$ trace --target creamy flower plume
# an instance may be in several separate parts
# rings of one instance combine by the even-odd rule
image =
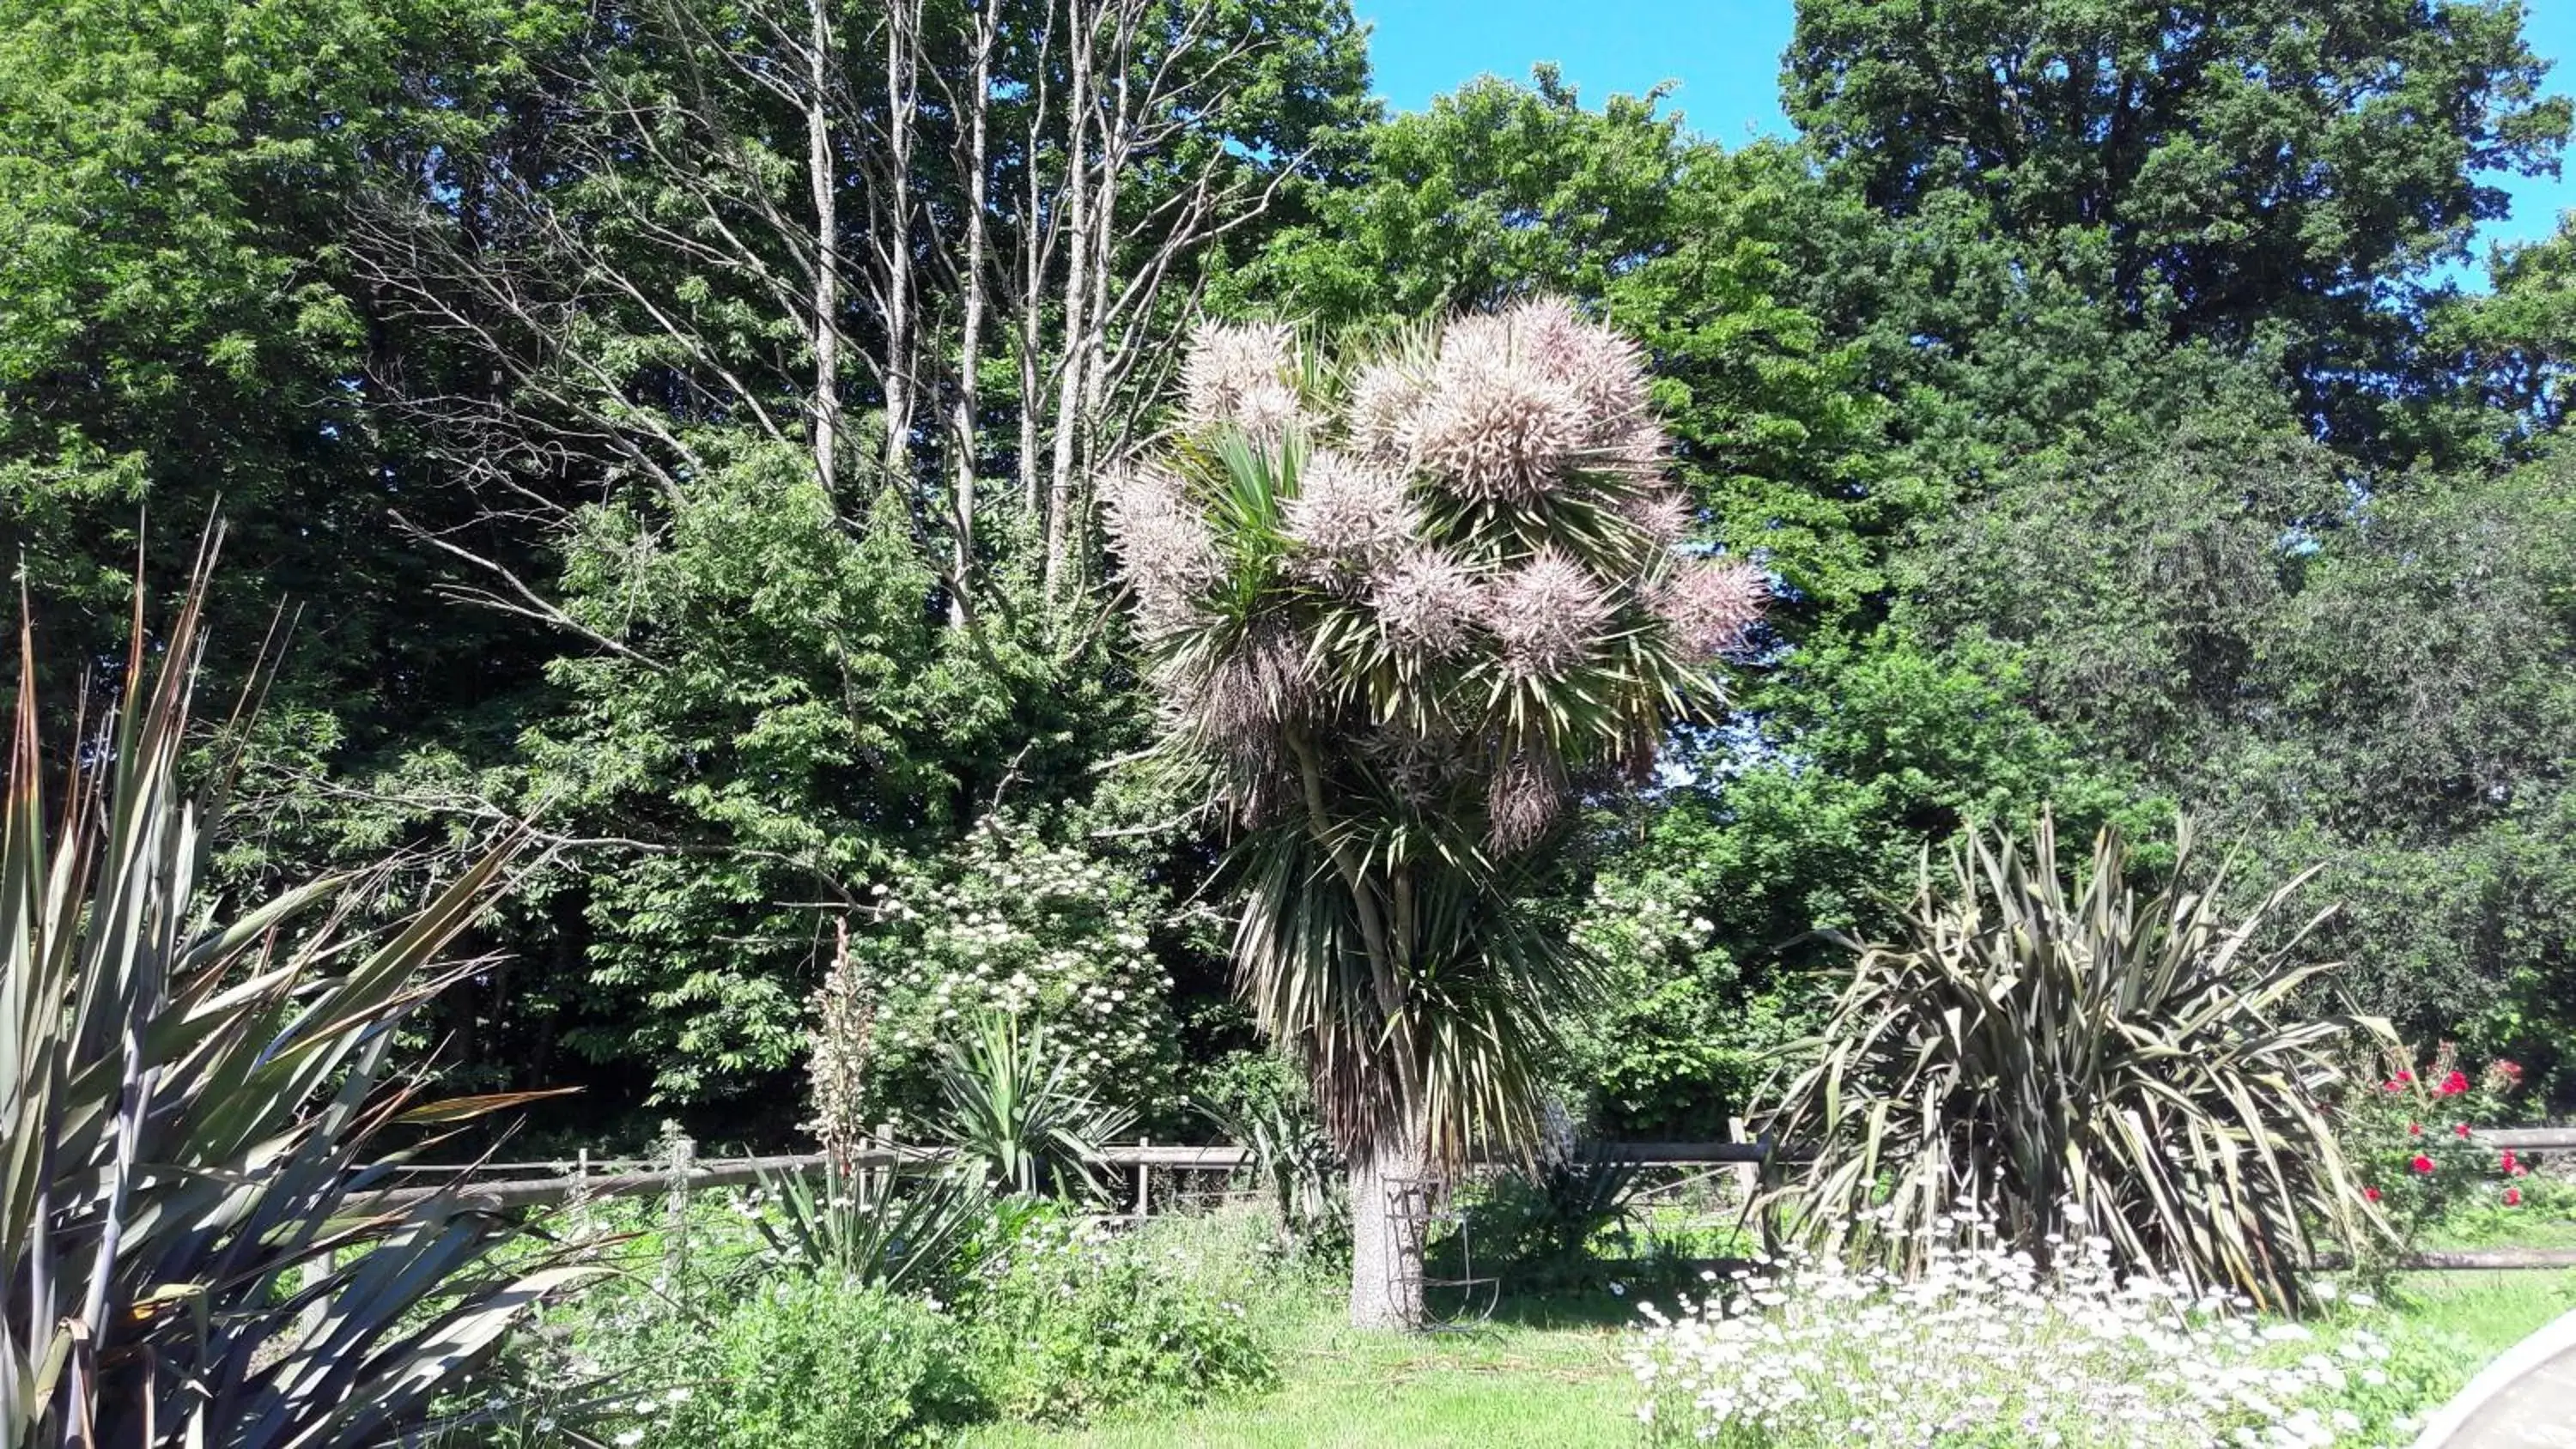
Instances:
[[[1474,572],[1448,555],[1424,547],[1402,557],[1378,581],[1370,597],[1370,606],[1396,646],[1435,656],[1452,656],[1468,645],[1471,628],[1485,609],[1485,591]]]
[[[1600,583],[1576,559],[1552,547],[1542,551],[1528,563],[1505,574],[1489,592],[1484,619],[1503,645],[1505,666],[1522,678],[1561,676],[1591,654],[1614,610]]]
[[[1200,429],[1229,423],[1258,440],[1273,441],[1283,435],[1298,416],[1299,396],[1293,381],[1295,358],[1292,331],[1282,323],[1226,323],[1207,321],[1194,331],[1182,374],[1183,412],[1188,424]]]
[[[1352,385],[1348,411],[1348,429],[1352,447],[1366,456],[1383,461],[1400,461],[1404,458],[1407,426],[1431,390],[1428,381],[1396,361],[1382,360],[1363,366]]]
[[[1689,499],[1678,488],[1657,487],[1625,496],[1618,502],[1618,512],[1657,545],[1668,548],[1689,537],[1695,515]]]
[[[1740,647],[1761,616],[1769,585],[1761,569],[1739,560],[1692,559],[1652,592],[1651,605],[1686,653],[1696,658],[1712,658]]]
[[[1506,321],[1495,317],[1459,318],[1446,333],[1428,394],[1403,425],[1403,450],[1411,463],[1465,497],[1478,500],[1526,502],[1540,499],[1559,483],[1586,436],[1585,420],[1575,394],[1515,353]]]
[[[1520,304],[1503,315],[1515,349],[1550,379],[1571,391],[1584,417],[1585,444],[1598,448],[1619,448],[1648,416],[1650,403],[1644,350],[1611,329],[1587,321],[1562,299],[1544,298]]]
[[[1100,486],[1108,542],[1120,560],[1149,625],[1165,626],[1185,615],[1189,598],[1215,581],[1222,569],[1209,523],[1187,497],[1182,481],[1167,469],[1152,465],[1115,471]]]
[[[1298,494],[1286,504],[1285,531],[1305,552],[1304,572],[1326,583],[1348,583],[1362,580],[1391,561],[1409,545],[1421,526],[1420,513],[1410,496],[1404,479],[1386,468],[1327,451],[1310,455],[1298,473]]]

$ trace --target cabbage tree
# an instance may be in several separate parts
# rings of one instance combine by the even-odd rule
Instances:
[[[1676,723],[1709,720],[1723,701],[1715,664],[1756,622],[1764,586],[1760,570],[1691,548],[1692,507],[1669,479],[1640,349],[1559,302],[1537,300],[1328,358],[1276,324],[1203,326],[1186,356],[1180,422],[1149,455],[1103,482],[1108,524],[1162,706],[1157,760],[1230,829],[1243,903],[1233,944],[1240,991],[1263,1029],[1302,1064],[1348,1168],[1354,1227],[1353,1322],[1408,1327],[1423,1318],[1417,1191],[1470,1153],[1516,1150],[1535,1137],[1538,1085],[1555,1048],[1549,1013],[1583,987],[1582,962],[1520,907],[1522,889],[1585,795],[1648,779],[1659,745]]]

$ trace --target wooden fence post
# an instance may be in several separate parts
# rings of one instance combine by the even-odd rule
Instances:
[[[1136,1181],[1137,1191],[1135,1211],[1140,1222],[1150,1214],[1149,1167],[1141,1152],[1136,1169]],[[1138,1145],[1141,1149],[1150,1145],[1150,1138],[1140,1136]]]
[[[689,1189],[689,1182],[694,1164],[694,1142],[673,1123],[665,1123],[669,1136],[664,1267],[667,1291],[676,1295],[682,1291],[682,1277],[686,1269]]]
[[[1753,1162],[1735,1164],[1733,1171],[1740,1197],[1749,1202],[1757,1189],[1759,1166]],[[1747,1140],[1745,1119],[1731,1116],[1727,1121],[1729,1141],[1741,1143]]]

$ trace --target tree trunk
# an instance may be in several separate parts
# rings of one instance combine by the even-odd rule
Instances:
[[[839,237],[837,219],[837,165],[831,144],[829,92],[831,43],[825,0],[809,0],[810,30],[806,84],[809,185],[815,213],[816,241],[812,332],[815,366],[811,445],[818,484],[828,498],[836,491],[841,408],[838,387],[840,363]]]
[[[1394,1146],[1375,1146],[1353,1153],[1349,1169],[1353,1259],[1349,1317],[1354,1328],[1413,1332],[1427,1322],[1423,1294],[1425,1204],[1421,1199],[1420,1165],[1413,1154]]]

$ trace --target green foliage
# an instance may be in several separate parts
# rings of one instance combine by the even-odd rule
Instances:
[[[1059,1195],[1100,1192],[1101,1154],[1134,1122],[1132,1111],[1102,1099],[1076,1075],[1068,1050],[1053,1040],[1043,1026],[1024,1027],[1018,1016],[992,1011],[978,1016],[949,1051],[939,1079],[942,1104],[925,1126],[974,1173],[1024,1197],[1044,1189]]]
[[[2126,1262],[2281,1308],[2299,1301],[2293,1265],[2306,1260],[2313,1232],[2342,1245],[2383,1234],[2318,1099],[2338,1077],[2332,1054],[2359,1030],[2388,1039],[2386,1024],[2366,1018],[2294,1015],[2302,986],[2331,968],[2301,954],[2307,930],[2276,931],[2272,919],[2308,877],[2293,878],[2233,925],[2221,918],[2226,869],[2201,878],[2182,830],[2168,887],[2150,897],[2131,886],[2126,848],[2116,829],[2101,832],[2088,870],[2062,880],[2053,823],[2043,814],[2025,842],[2008,834],[1955,847],[1948,879],[1936,887],[1928,865],[1900,941],[1864,946],[1808,1066],[1787,1082],[1766,1130],[1813,1155],[1766,1195],[1771,1212],[1791,1232],[1856,1239],[1868,1249],[1909,1262],[1962,1199],[1994,1212],[2005,1241],[2045,1261],[2050,1243],[2098,1235]]]
[[[1793,983],[1754,979],[1716,934],[1715,922],[1689,913],[1726,889],[1724,847],[1707,821],[1684,805],[1655,812],[1651,839],[1603,866],[1575,930],[1575,940],[1601,964],[1600,1004],[1576,1016],[1566,1029],[1568,1057],[1559,1075],[1570,1091],[1591,1095],[1589,1117],[1607,1139],[1721,1140],[1793,1043],[1810,1034],[1819,1003]]]
[[[650,519],[621,507],[598,510],[568,565],[576,614],[626,647],[556,663],[569,707],[530,733],[528,790],[639,850],[601,849],[578,883],[593,962],[571,1046],[596,1061],[649,1061],[657,1093],[701,1101],[741,1090],[793,1064],[803,1043],[803,1007],[837,914],[865,907],[869,880],[937,878],[934,859],[1012,769],[1059,769],[1074,741],[1091,735],[1112,692],[1085,663],[1048,647],[1039,615],[971,634],[943,626],[934,610],[935,575],[914,544],[905,503],[889,490],[858,529],[845,527],[794,449],[748,447],[735,465]],[[959,868],[984,860],[973,846]]]
[[[2548,436],[2565,425],[2572,401],[2568,365],[2576,360],[2576,232],[2562,215],[2557,232],[2548,238],[2498,248],[2489,260],[2490,292],[2452,299],[2434,314],[2434,344],[2459,352],[2465,373],[2485,404],[2502,412],[2501,428],[2517,436]]]
[[[1322,1128],[1307,1081],[1276,1051],[1241,1052],[1212,1064],[1195,1078],[1194,1103],[1222,1140],[1242,1146],[1251,1154],[1250,1175],[1255,1184],[1267,1190],[1282,1227],[1292,1235],[1311,1242],[1339,1240],[1347,1235],[1349,1204],[1341,1192],[1340,1157]]]
[[[397,506],[431,527],[450,521],[455,498],[414,486],[403,448],[377,426],[360,383],[388,340],[345,253],[348,199],[371,178],[392,173],[406,189],[454,184],[458,161],[508,125],[509,103],[551,59],[574,9],[540,0],[152,0],[16,0],[0,8],[0,539],[25,569],[38,629],[63,670],[111,657],[138,557],[155,592],[175,587],[195,531],[219,504],[234,526],[235,581],[208,605],[226,637],[257,637],[282,594],[307,602],[331,624],[297,634],[281,667],[278,691],[363,733],[468,706],[525,648],[482,622],[427,628],[404,605],[425,592],[429,571],[385,526]]]
[[[1174,914],[1165,893],[1134,859],[1086,843],[1058,844],[1033,823],[989,815],[951,852],[903,860],[870,896],[875,923],[852,944],[873,1000],[868,1095],[896,1121],[934,1116],[941,1108],[940,1073],[945,1053],[987,1013],[1003,1012],[1044,1033],[1060,1052],[1068,1084],[1146,1117],[1169,1108],[1182,1032],[1172,1013],[1174,979],[1154,949]]]
[[[887,1288],[826,1272],[787,1274],[760,1282],[667,1364],[686,1392],[662,1395],[663,1410],[642,1420],[645,1444],[691,1449],[885,1449],[944,1442],[952,1428],[978,1417],[983,1405],[959,1326],[918,1299],[897,1296]]]
[[[2522,6],[2509,0],[2466,0],[2430,6],[2407,0],[2273,0],[2216,14],[2070,1],[1945,0],[1928,7],[1877,0],[1811,0],[1801,5],[1784,72],[1784,107],[1835,171],[1883,213],[1909,219],[1964,203],[1984,226],[2037,261],[2074,240],[2100,248],[2103,265],[2086,286],[2095,305],[2174,336],[2244,344],[2271,328],[2290,339],[2292,372],[2320,408],[2357,423],[2378,401],[2338,372],[2396,359],[2404,327],[2363,279],[2408,279],[2461,250],[2474,223],[2503,214],[2507,197],[2484,173],[2553,174],[2571,119],[2567,100],[2539,94],[2545,67],[2521,38]]]
[[[960,1290],[959,1310],[973,1325],[982,1380],[996,1408],[1007,1415],[1043,1421],[1078,1421],[1114,1409],[1146,1409],[1194,1404],[1267,1386],[1278,1372],[1265,1301],[1276,1291],[1261,1217],[1238,1214],[1200,1220],[1160,1219],[1131,1236],[1113,1236],[1068,1216],[1048,1213],[1032,1216],[979,1277]]]
[[[1570,929],[1601,961],[1605,985],[1597,1004],[1569,1017],[1562,1083],[1612,1137],[1716,1138],[1817,1023],[1845,960],[1816,929],[1879,937],[1895,930],[1923,845],[1950,840],[1972,822],[2026,815],[2049,803],[2072,830],[2115,822],[2144,837],[2163,829],[2172,809],[2121,769],[2034,715],[2015,652],[1984,646],[1937,654],[1893,626],[1858,640],[1820,636],[1788,657],[1748,698],[1745,731],[1707,737],[1674,754],[1691,779],[1615,821],[1590,865],[1591,891]]]
[[[779,1259],[801,1270],[893,1292],[944,1288],[957,1266],[974,1220],[995,1211],[988,1194],[961,1173],[902,1178],[828,1163],[818,1176],[789,1173],[764,1178],[764,1186],[776,1213],[753,1221]]]
[[[1598,1284],[1608,1273],[1602,1260],[1614,1245],[1604,1239],[1632,1240],[1640,1221],[1633,1200],[1638,1174],[1634,1165],[1559,1161],[1505,1174],[1480,1188],[1469,1203],[1455,1239],[1432,1246],[1433,1259],[1460,1277],[1497,1277],[1501,1291],[1515,1295]]]
[[[22,650],[0,884],[7,958],[0,984],[0,1115],[8,1140],[0,1209],[0,1442],[22,1449],[73,1441],[136,1445],[170,1436],[240,1448],[367,1441],[420,1426],[436,1393],[467,1375],[534,1301],[591,1273],[555,1260],[505,1272],[489,1260],[518,1229],[447,1191],[385,1199],[398,1128],[462,1123],[516,1103],[506,1097],[424,1102],[390,1072],[396,1025],[464,970],[439,960],[497,893],[526,836],[511,831],[394,928],[372,934],[348,919],[367,879],[324,877],[245,908],[218,899],[205,880],[232,766],[220,760],[200,788],[183,777],[213,553],[209,545],[175,620],[146,635],[140,598],[121,699],[102,731],[74,742],[59,821],[48,823],[44,781],[64,766],[40,744],[37,661]]]

